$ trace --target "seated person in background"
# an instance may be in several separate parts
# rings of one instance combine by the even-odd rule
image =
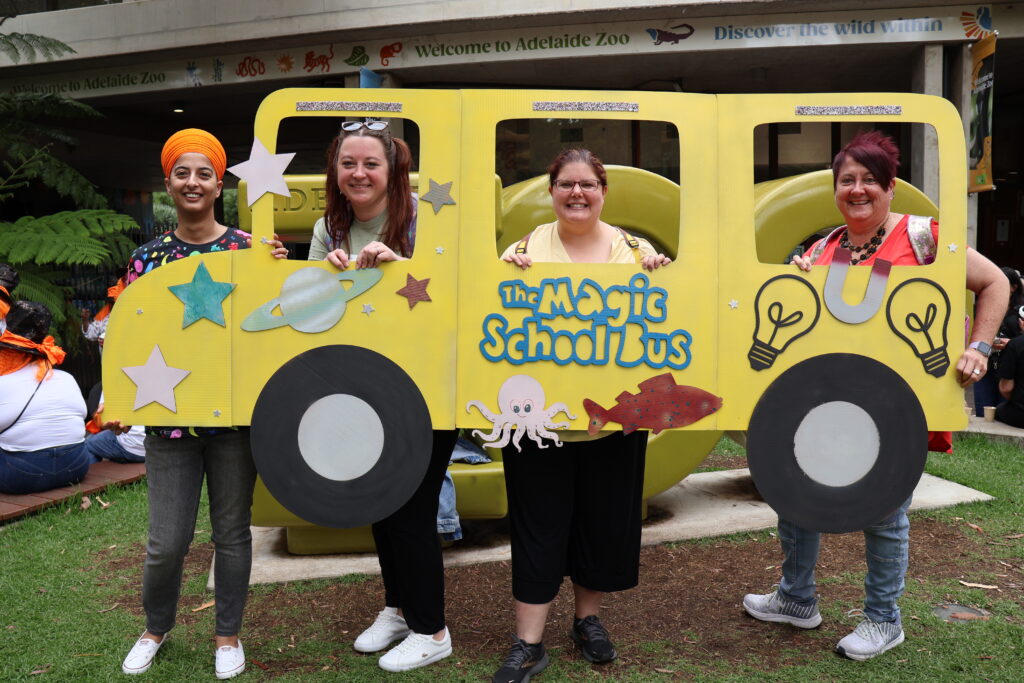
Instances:
[[[127,432],[122,433],[118,430],[107,430],[102,428],[104,422],[102,418],[105,400],[99,383],[91,391],[100,390],[98,405],[87,427],[90,434],[86,439],[85,448],[92,461],[108,460],[121,463],[136,462],[145,462],[145,428],[140,425],[131,426]],[[104,310],[107,314],[97,315],[86,334],[86,338],[96,340],[102,357],[106,325],[109,318],[109,305]],[[115,300],[123,289],[122,280],[108,290],[111,301]],[[97,333],[95,337],[88,336],[93,332]],[[90,400],[94,397],[90,391]]]
[[[1002,352],[998,372],[999,381],[998,386],[999,392],[1006,400],[996,408],[996,420],[1020,428],[1024,428],[1024,334],[1020,334],[1009,341]],[[1024,331],[1024,305],[1017,309],[1017,323],[1020,330]]]
[[[63,361],[65,354],[47,333],[52,319],[49,311],[40,303],[19,301],[12,303],[6,317],[6,329],[0,336],[0,492],[12,494],[34,493],[77,483],[84,478],[92,461],[84,451],[86,409],[84,400],[75,380],[69,374],[52,368]]]
[[[99,461],[105,459],[115,462],[127,463],[132,462],[145,462],[145,427],[140,425],[133,425],[124,433],[118,433],[112,430],[101,429],[87,438],[85,444],[85,450],[89,457],[91,462]],[[93,419],[93,424],[102,425],[102,414],[104,406],[104,399],[101,393],[99,405]]]

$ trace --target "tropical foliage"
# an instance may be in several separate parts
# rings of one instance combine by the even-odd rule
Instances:
[[[58,94],[30,92],[0,92],[0,208],[19,193],[47,187],[75,208],[44,216],[23,216],[13,220],[0,220],[0,261],[16,266],[21,276],[21,283],[14,294],[17,298],[39,301],[52,311],[56,326],[71,334],[76,328],[77,314],[70,303],[71,288],[67,285],[71,268],[109,269],[126,263],[135,242],[126,234],[139,228],[133,219],[108,209],[107,200],[89,180],[53,152],[57,146],[74,146],[75,140],[61,124],[68,121],[101,116],[91,106]],[[58,40],[29,34],[0,33],[0,51],[13,61],[49,59],[73,52],[72,48]]]

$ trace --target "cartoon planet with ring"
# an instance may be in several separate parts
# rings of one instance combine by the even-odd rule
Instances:
[[[315,333],[326,331],[335,325],[344,315],[347,302],[363,293],[379,282],[383,275],[382,270],[371,268],[348,272],[332,273],[318,267],[307,267],[292,273],[283,283],[278,297],[261,306],[248,315],[242,323],[241,328],[246,331],[264,331],[287,325],[300,332]],[[280,315],[272,314],[276,308],[280,308]],[[347,281],[352,284],[346,288],[342,283]]]

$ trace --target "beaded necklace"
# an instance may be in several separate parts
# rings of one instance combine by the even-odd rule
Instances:
[[[840,242],[840,246],[851,251],[852,255],[850,265],[856,265],[863,262],[875,253],[882,242],[886,231],[887,218],[878,229],[868,242],[863,245],[855,246],[850,243],[848,237],[848,230],[844,234]]]

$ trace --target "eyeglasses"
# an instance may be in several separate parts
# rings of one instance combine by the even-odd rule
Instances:
[[[602,185],[599,181],[595,180],[572,181],[568,180],[558,180],[552,184],[558,191],[566,193],[571,192],[577,184],[583,192],[596,192]]]
[[[389,123],[386,121],[346,121],[341,124],[341,130],[348,132],[353,132],[363,128],[373,131],[383,131],[389,127]]]

